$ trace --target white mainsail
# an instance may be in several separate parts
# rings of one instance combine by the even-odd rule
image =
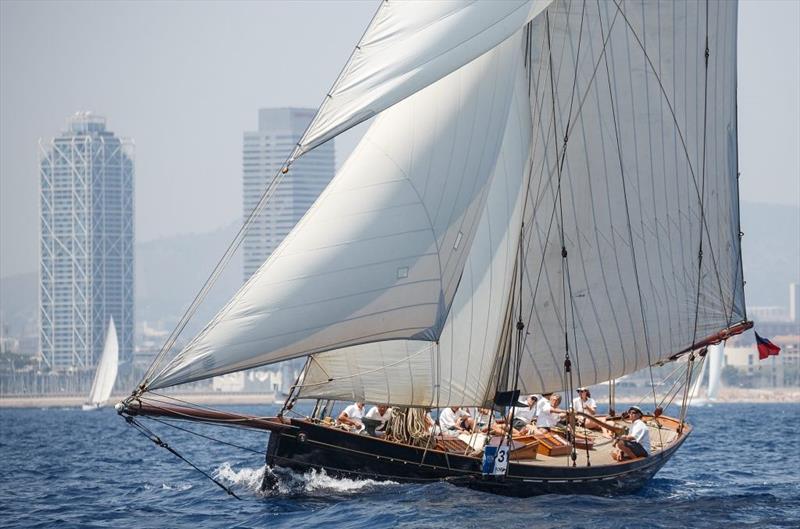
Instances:
[[[738,227],[736,112],[736,2],[556,3],[533,22],[532,56],[543,75],[533,81],[535,147],[526,240],[526,271],[522,298],[528,334],[521,374],[524,392],[556,391],[564,386],[565,336],[568,332],[577,385],[589,385],[643,369],[745,319]],[[561,230],[568,257],[562,268]],[[705,63],[706,38],[709,49],[707,78]],[[697,272],[702,235],[702,269]],[[560,164],[561,198],[557,198]]]
[[[118,369],[118,352],[119,348],[117,334],[113,318],[111,316],[107,331],[102,354],[98,364],[89,397],[88,403],[92,405],[98,406],[107,401],[110,397],[116,380]]]
[[[384,97],[367,76],[352,85],[383,102],[353,104],[370,115],[401,100],[381,115],[320,199],[259,271],[207,327],[151,381],[150,388],[162,387],[305,355],[312,355],[300,396],[361,397],[373,402],[427,406],[463,405],[484,402],[494,389],[493,366],[508,343],[511,322],[521,306],[526,331],[520,381],[523,390],[531,393],[564,389],[565,334],[579,386],[604,381],[662,361],[745,319],[738,221],[736,101],[736,2],[553,2],[541,15],[521,18],[517,29],[487,48],[488,52],[436,81],[444,71],[435,60],[413,67],[427,85],[407,81],[403,60],[396,71],[387,54],[387,86],[397,82],[409,93]],[[343,111],[342,118],[317,118],[311,128],[310,148],[358,121],[359,111]],[[427,16],[436,21],[439,3],[423,3],[403,15],[411,18],[386,35],[399,44]],[[426,46],[443,50],[460,42],[458,29],[444,24]],[[320,113],[350,104],[335,89],[346,87],[352,59]],[[514,286],[518,245],[524,256],[521,302]],[[480,6],[497,5],[498,14],[510,4],[487,2]]]

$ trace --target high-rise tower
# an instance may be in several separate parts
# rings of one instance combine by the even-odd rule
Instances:
[[[133,350],[134,304],[134,183],[133,142],[116,136],[106,129],[106,119],[83,111],[70,117],[66,131],[56,138],[40,141],[40,297],[41,347],[43,360],[51,369],[90,368],[99,360],[110,318],[114,319],[118,335],[120,361],[130,360]]]
[[[332,140],[302,157],[292,165],[291,171],[286,175],[266,208],[252,224],[244,240],[244,277],[245,281],[257,270],[313,203],[334,175],[335,167],[334,141]],[[271,180],[284,163],[314,115],[316,110],[297,108],[259,109],[258,131],[244,133],[243,146],[243,215],[247,218]]]

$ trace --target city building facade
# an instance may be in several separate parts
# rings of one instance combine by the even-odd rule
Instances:
[[[100,359],[109,322],[113,316],[119,341],[120,363],[130,360],[133,351],[134,319],[134,146],[132,141],[120,138],[106,129],[105,118],[82,111],[69,118],[68,127],[59,137],[39,141],[40,175],[40,251],[39,302],[41,360],[46,367],[57,371],[91,369]]]
[[[268,205],[253,222],[243,241],[243,272],[245,281],[258,269],[309,208],[333,177],[335,170],[334,139],[305,155],[292,165],[292,169],[284,177]],[[243,216],[247,219],[276,173],[280,170],[314,115],[316,110],[303,108],[271,108],[259,110],[258,131],[244,132],[243,143]]]

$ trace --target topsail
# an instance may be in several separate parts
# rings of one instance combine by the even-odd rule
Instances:
[[[507,39],[550,4],[552,0],[500,0],[482,1],[440,0],[424,3],[406,0],[381,1],[378,11],[293,154],[295,158],[428,86],[494,48]]]

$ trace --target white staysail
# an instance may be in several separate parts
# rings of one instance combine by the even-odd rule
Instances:
[[[326,190],[279,247],[210,324],[151,382],[153,389],[350,345],[398,339],[436,341],[440,336],[465,265],[501,149],[523,53],[521,39],[509,39],[481,57],[381,114]]]
[[[100,360],[97,365],[95,376],[88,400],[88,404],[92,406],[99,406],[106,402],[110,397],[116,380],[118,369],[118,352],[119,350],[118,339],[113,317],[111,317],[109,323],[107,331],[102,354]]]
[[[465,2],[460,0],[438,0],[434,2],[422,2],[407,0],[386,0],[381,2],[378,11],[295,151],[294,158],[377,114],[463,66],[492,49],[511,36],[550,4],[552,0],[482,0]]]

